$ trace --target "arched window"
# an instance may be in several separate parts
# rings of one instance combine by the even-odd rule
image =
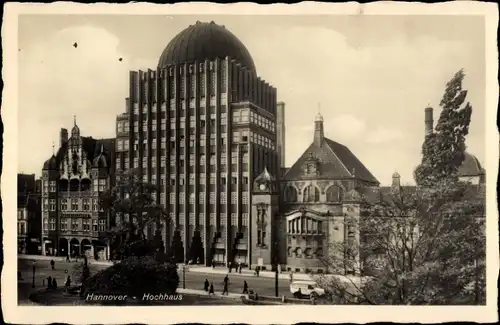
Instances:
[[[333,185],[328,188],[326,192],[326,198],[327,202],[338,202],[342,201],[342,188],[336,185]]]
[[[285,189],[285,201],[288,202],[296,202],[297,200],[297,190],[292,186],[287,186]]]
[[[312,185],[310,185],[304,189],[303,197],[303,201],[306,202],[318,202],[320,197],[318,188]]]

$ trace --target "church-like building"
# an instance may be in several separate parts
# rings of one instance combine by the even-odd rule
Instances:
[[[296,272],[328,272],[321,258],[326,252],[331,241],[358,240],[358,235],[353,227],[346,226],[345,218],[358,218],[361,212],[360,207],[363,192],[376,189],[380,183],[355,155],[347,147],[324,136],[324,124],[322,116],[318,114],[315,120],[315,127],[312,142],[297,161],[286,170],[279,181],[265,169],[254,181],[253,191],[252,230],[252,242],[253,250],[252,263],[271,270],[277,262],[284,269]]]

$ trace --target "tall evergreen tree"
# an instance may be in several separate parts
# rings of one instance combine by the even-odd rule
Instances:
[[[465,137],[467,136],[472,112],[472,107],[469,102],[466,102],[467,90],[462,88],[462,84],[465,74],[463,70],[459,70],[447,84],[445,92],[440,103],[442,110],[433,134],[427,136],[422,147],[422,162],[416,169],[414,174],[417,184],[427,186],[446,178],[453,178],[457,176],[458,170],[464,159],[465,145]]]

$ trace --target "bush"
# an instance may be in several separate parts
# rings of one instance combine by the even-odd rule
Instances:
[[[125,294],[130,296],[141,297],[144,293],[157,294],[161,293],[174,294],[179,284],[179,277],[177,271],[177,267],[175,264],[159,262],[152,257],[147,256],[145,257],[130,257],[123,260],[106,269],[99,272],[89,278],[84,285],[86,293],[105,294]]]

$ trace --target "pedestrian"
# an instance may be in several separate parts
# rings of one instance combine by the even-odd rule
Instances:
[[[209,284],[210,285],[208,281],[208,279],[206,279],[204,283],[204,291],[208,292],[209,288]]]
[[[215,260],[212,260],[212,269],[215,269]]]
[[[214,288],[213,283],[210,284],[209,295],[212,294],[214,295],[215,293],[214,292]]]
[[[225,284],[229,283],[229,279],[227,274],[224,279],[224,284]]]
[[[230,262],[228,262],[228,265],[227,263],[229,272],[230,274],[232,270],[232,263]]]
[[[294,282],[293,281],[293,272],[294,271],[290,270],[289,279],[290,283]]]
[[[53,260],[50,261],[51,269],[54,270],[55,266],[55,261]]]
[[[240,263],[239,266],[239,272],[241,275],[242,271],[242,263]]]
[[[259,277],[260,271],[260,266],[257,266],[256,269],[256,273],[257,277]]]
[[[57,282],[55,276],[52,280],[52,287],[53,289],[57,289]]]
[[[228,283],[226,282],[224,282],[223,290],[222,295],[224,295],[226,293],[228,296]]]
[[[69,252],[66,256],[66,260],[69,264],[70,260]]]
[[[248,294],[248,285],[245,279],[243,286],[243,290],[242,294]]]
[[[52,278],[50,275],[47,279],[47,288],[52,288]]]
[[[67,276],[67,279],[65,285],[66,288],[69,289],[71,285],[71,280],[70,276]]]

